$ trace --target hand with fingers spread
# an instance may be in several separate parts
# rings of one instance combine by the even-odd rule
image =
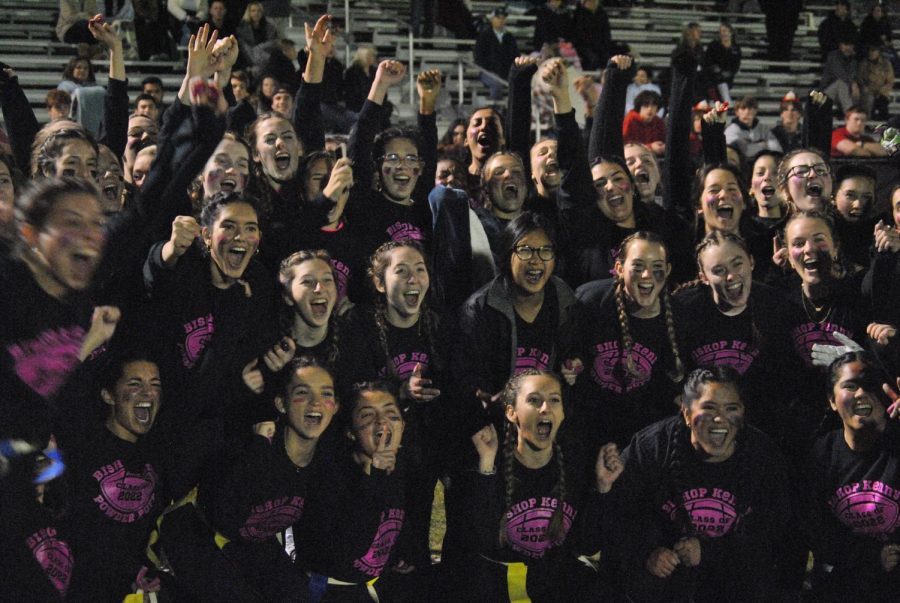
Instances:
[[[867,326],[867,335],[880,346],[885,346],[890,343],[890,339],[897,334],[897,329],[893,325],[873,322]]]
[[[493,474],[495,471],[495,462],[499,447],[499,441],[496,429],[493,424],[487,424],[470,437],[475,447],[479,457],[479,472],[483,474]]]
[[[811,355],[812,363],[816,366],[830,366],[831,363],[840,356],[849,352],[855,352],[862,351],[863,348],[853,340],[842,333],[836,331],[830,334],[842,344],[840,345],[813,344]]]
[[[434,112],[441,89],[441,82],[442,78],[440,70],[434,69],[419,73],[416,82],[416,86],[419,97],[419,113],[423,115],[428,115]]]
[[[608,443],[599,450],[595,468],[595,472],[597,487],[598,491],[603,494],[607,493],[611,490],[613,485],[625,469],[616,443]]]
[[[277,373],[292,360],[296,351],[296,345],[294,341],[291,337],[284,337],[263,355],[263,361],[270,371]]]
[[[673,547],[674,551],[678,556],[682,565],[689,567],[695,567],[699,565],[701,561],[701,546],[699,540],[695,537],[686,537],[678,540]]]
[[[333,16],[327,14],[320,17],[312,28],[308,23],[304,23],[304,28],[306,40],[306,47],[311,57],[322,58],[323,60],[329,56],[334,46],[334,36],[332,30],[332,24]]]
[[[210,33],[210,25],[205,23],[199,28],[198,32],[190,37],[188,46],[187,75],[188,79],[195,77],[200,77],[207,78],[213,75],[215,71],[213,67],[214,58],[212,55],[218,39],[218,31],[214,30]]]
[[[261,394],[264,390],[265,384],[263,375],[260,369],[258,368],[259,360],[255,358],[244,367],[242,371],[242,380],[246,387],[256,394]]]
[[[191,216],[177,216],[173,222],[170,240],[162,247],[162,260],[168,266],[173,266],[177,261],[190,247],[193,243],[201,234],[202,230],[196,219]]]
[[[396,466],[397,450],[394,446],[392,435],[392,428],[387,422],[380,436],[376,436],[376,447],[372,457],[371,466],[384,471],[389,474],[393,472]]]
[[[660,547],[652,551],[645,564],[647,571],[658,578],[668,578],[674,572],[676,568],[681,562],[679,555],[671,549]]]
[[[413,399],[420,402],[428,402],[440,395],[440,390],[432,387],[432,380],[423,377],[424,371],[421,363],[416,363],[412,375],[406,383],[404,388],[407,394]]]

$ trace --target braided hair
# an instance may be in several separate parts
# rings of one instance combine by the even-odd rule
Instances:
[[[367,273],[374,291],[374,319],[380,346],[384,355],[385,366],[391,378],[396,379],[400,378],[396,371],[387,338],[388,324],[386,296],[377,290],[378,285],[384,286],[386,272],[391,260],[392,251],[399,248],[410,248],[419,253],[427,265],[428,259],[421,244],[413,239],[403,239],[396,241],[389,241],[379,246],[370,258]],[[442,365],[442,360],[437,353],[436,345],[438,321],[437,315],[427,307],[427,302],[423,300],[416,325],[418,336],[422,338],[428,355],[430,369],[439,371]]]
[[[616,275],[615,298],[619,323],[622,334],[622,345],[625,370],[627,375],[634,379],[643,379],[648,377],[637,366],[632,355],[633,341],[630,331],[628,314],[626,310],[624,278]],[[683,379],[684,373],[684,368],[677,343],[676,333],[667,283],[662,290],[662,306],[665,316],[668,337],[673,358],[674,367],[667,374],[671,380],[677,383]],[[662,247],[664,257],[668,259],[669,255],[667,247],[661,237],[653,232],[643,231],[638,231],[625,238],[620,245],[617,254],[618,262],[624,264],[630,244],[635,241],[645,241]]]
[[[564,536],[565,527],[563,510],[566,491],[565,468],[561,446],[554,440],[553,452],[558,468],[558,477],[550,495],[557,499],[558,503],[551,516],[546,533],[546,539],[553,544]],[[504,444],[504,463],[503,467],[504,485],[504,510],[510,509],[513,504],[513,497],[518,481],[514,475],[515,459],[515,452],[518,441],[518,428],[513,422],[506,421]],[[548,376],[561,385],[561,380],[554,372],[527,369],[508,380],[501,393],[500,398],[505,407],[514,407],[523,383],[528,376]],[[500,546],[505,546],[508,541],[506,530],[507,519],[505,510],[500,520],[499,533]]]

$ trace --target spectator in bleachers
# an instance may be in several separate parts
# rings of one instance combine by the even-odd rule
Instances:
[[[881,46],[877,42],[867,48],[866,57],[859,63],[859,79],[863,106],[872,117],[877,120],[885,120],[889,118],[888,108],[893,88],[895,76],[893,66],[883,54]]]
[[[135,37],[137,44],[138,56],[140,60],[157,60],[172,59],[175,51],[175,45],[168,28],[168,13],[163,10],[158,0],[132,0],[134,11],[134,21]]]
[[[246,56],[251,58],[255,56],[254,49],[262,45],[271,45],[279,38],[275,25],[267,20],[262,4],[258,2],[251,2],[247,7],[241,22],[237,29],[237,35],[241,50]]]
[[[802,105],[796,95],[793,91],[789,91],[782,99],[780,105],[780,119],[778,124],[772,129],[772,133],[778,140],[783,152],[787,153],[791,151],[802,147],[802,134],[800,121],[803,113]]]
[[[704,64],[703,53],[703,48],[701,43],[702,31],[700,24],[696,22],[690,22],[683,28],[681,38],[672,53],[672,57],[680,56],[686,53],[692,55],[697,64],[698,76],[694,79],[693,94],[693,101],[697,102],[706,98],[708,93],[708,84],[702,70],[702,65]]]
[[[415,37],[431,38],[434,32],[435,14],[435,0],[410,0],[410,11],[412,32]]]
[[[651,91],[663,96],[659,86],[651,81],[653,75],[651,69],[646,66],[639,66],[636,70],[632,83],[628,85],[626,92],[625,109],[625,115],[636,107],[634,107],[636,97],[641,93],[645,91]]]
[[[273,75],[264,75],[259,86],[257,98],[258,100],[257,112],[261,113],[272,110],[272,104],[273,98],[277,90],[283,87]]]
[[[352,63],[344,73],[344,98],[347,109],[357,113],[361,110],[374,78],[377,65],[377,53],[373,46],[359,46],[356,51]]]
[[[464,39],[476,39],[478,32],[475,27],[472,13],[464,0],[441,0],[438,4],[437,19],[437,23],[452,32],[457,38]]]
[[[741,59],[741,47],[735,42],[734,29],[730,24],[722,22],[719,26],[719,39],[711,42],[707,47],[704,55],[706,76],[710,82],[716,86],[721,102],[732,102],[730,90],[734,83],[734,79],[740,67]]]
[[[293,96],[290,91],[280,86],[276,91],[272,98],[272,110],[277,112],[285,116],[289,116],[292,114],[293,104]]]
[[[662,156],[665,152],[665,143],[666,127],[664,121],[657,114],[661,104],[661,96],[653,91],[644,91],[637,95],[634,104],[634,109],[627,114],[623,123],[623,140],[625,144],[633,143],[642,144],[649,148],[658,156]]]
[[[490,72],[505,82],[514,60],[519,53],[515,37],[505,30],[505,26],[507,15],[506,9],[501,7],[493,10],[487,15],[491,26],[484,29],[478,36],[474,50],[474,58],[477,65]],[[490,100],[497,100],[503,97],[504,87],[502,83],[489,74],[482,73],[479,78],[490,90]]]
[[[873,138],[865,133],[865,129],[867,121],[867,113],[863,107],[855,105],[848,108],[845,115],[846,122],[843,127],[835,129],[832,134],[831,157],[870,157],[887,156],[887,151]]]
[[[251,82],[247,72],[240,70],[238,70],[231,73],[230,82],[233,93],[237,102],[241,102],[241,101],[249,98],[251,94]]]
[[[824,65],[821,85],[823,92],[839,106],[841,111],[846,112],[849,107],[860,102],[861,92],[858,80],[858,65],[854,55],[854,45],[855,35],[848,34],[841,38],[837,49],[829,53]]]
[[[826,60],[830,52],[838,49],[842,40],[856,39],[858,34],[857,27],[851,18],[849,0],[837,0],[834,10],[822,21],[818,29],[818,38],[822,60]]]
[[[763,150],[782,152],[780,144],[770,129],[757,118],[758,108],[758,102],[756,98],[751,96],[745,96],[737,102],[735,110],[736,116],[725,130],[726,143],[740,152],[745,159],[754,157]]]
[[[224,0],[211,0],[208,5],[208,16],[206,21],[211,27],[219,32],[218,39],[222,39],[231,35],[236,35],[237,30],[228,17],[227,8]]]
[[[532,40],[532,47],[534,51],[541,51],[545,45],[553,47],[557,46],[561,40],[569,42],[573,40],[573,28],[572,15],[562,0],[548,0],[543,6],[539,6],[535,11],[535,28]]]
[[[257,62],[258,71],[263,77],[271,76],[290,90],[294,91],[298,89],[300,84],[300,73],[297,69],[298,52],[293,40],[284,38],[280,40],[262,62]],[[272,91],[265,96],[271,98]]]
[[[768,54],[770,60],[781,61],[790,61],[794,37],[799,21],[799,15],[802,5],[802,0],[759,0],[760,7],[765,15],[766,35],[769,43]]]
[[[48,92],[46,96],[45,102],[48,113],[50,117],[51,121],[63,118],[68,118],[70,112],[72,99],[68,93],[62,90],[55,89]]]
[[[78,88],[87,85],[91,85],[95,83],[95,72],[92,64],[87,58],[73,57],[66,66],[62,74],[62,81],[58,84],[57,88],[71,94]]]
[[[207,17],[208,0],[167,0],[167,7],[170,17],[170,28],[174,40],[180,44],[187,44],[190,36],[196,32]]]
[[[154,97],[148,94],[140,93],[135,100],[135,114],[143,115],[157,123],[159,122],[160,113],[159,108]]]
[[[610,46],[612,42],[609,18],[602,6],[600,0],[581,0],[575,8],[573,18],[573,43],[579,55],[583,69],[588,71],[603,69],[610,55]]]
[[[290,0],[261,0],[265,13],[275,26],[280,38],[284,38],[285,32],[289,21],[291,6]]]
[[[886,13],[885,8],[881,0],[877,0],[873,5],[869,13],[863,20],[859,28],[860,40],[862,44],[876,44],[883,47],[890,47],[892,40],[892,30],[890,20]]]
[[[163,101],[164,95],[164,90],[162,82],[160,78],[155,76],[148,76],[142,80],[141,85],[142,92],[151,96],[155,99],[157,104],[161,111],[164,111],[167,106]]]

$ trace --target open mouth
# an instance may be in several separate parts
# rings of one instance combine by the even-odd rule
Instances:
[[[653,283],[639,283],[637,286],[638,292],[641,297],[650,297],[652,294],[655,287]]]
[[[639,171],[635,173],[635,179],[637,183],[642,184],[649,184],[650,180],[650,174],[644,171]]]
[[[220,183],[220,190],[224,192],[234,192],[236,188],[236,180],[232,178],[224,178]],[[285,169],[280,167],[279,167],[279,169]]]
[[[535,285],[539,284],[544,275],[544,270],[540,269],[530,269],[532,270],[527,270],[525,275],[526,281],[530,284]]]
[[[411,308],[415,308],[419,305],[420,297],[420,290],[416,289],[407,291],[403,295],[404,301],[407,306]]]
[[[102,189],[103,194],[107,200],[112,201],[116,201],[118,196],[118,185],[113,183],[105,186]]]
[[[226,257],[229,267],[233,269],[238,269],[242,266],[248,251],[246,247],[240,246],[235,246],[227,251]]]
[[[623,195],[616,195],[618,196],[607,197],[607,204],[612,208],[616,208],[624,206],[625,202],[625,199]]]
[[[738,301],[742,298],[743,294],[743,283],[739,281],[727,284],[724,289],[725,294],[729,301],[734,302]]]
[[[806,186],[806,194],[811,197],[820,197],[822,193],[823,189],[822,185],[815,183],[811,183]]]
[[[725,220],[729,220],[733,219],[734,215],[734,210],[733,206],[727,205],[719,205],[716,209],[716,213],[718,217]]]
[[[869,417],[873,411],[873,407],[871,403],[867,402],[863,402],[856,404],[853,408],[853,414],[857,416],[865,417]]]
[[[762,194],[765,198],[769,198],[773,196],[775,193],[775,188],[772,186],[765,186],[760,189],[760,190]]]
[[[545,439],[550,437],[552,430],[553,425],[551,421],[547,420],[543,420],[537,423],[536,429],[536,433],[540,438]]]
[[[819,270],[821,265],[821,261],[817,258],[804,260],[802,264],[804,269],[808,272],[813,272],[817,273]]]
[[[73,252],[70,257],[73,268],[77,276],[82,280],[90,278],[96,265],[99,260],[99,253],[95,250],[87,248],[82,248]]]
[[[545,175],[559,175],[559,165],[555,162],[548,162],[545,167]]]
[[[854,208],[850,210],[848,215],[850,218],[857,219],[861,218],[863,216],[864,212],[862,209],[858,208]]]
[[[324,318],[328,313],[327,299],[317,299],[310,302],[310,310],[312,315],[317,318]]]
[[[303,419],[305,424],[311,427],[317,427],[321,425],[323,420],[323,414],[320,412],[314,411],[310,411],[303,414]]]
[[[507,196],[517,197],[519,189],[517,185],[513,183],[508,184],[504,185],[503,189],[502,189]]]
[[[728,428],[714,428],[709,430],[709,437],[710,441],[714,446],[719,447],[723,446],[727,438],[728,434]]]
[[[408,175],[400,174],[395,174],[392,178],[395,183],[401,186],[405,186],[409,183],[411,179]]]
[[[152,405],[150,402],[146,402],[137,404],[132,411],[137,422],[142,425],[149,425],[150,422]]]
[[[275,156],[275,164],[278,170],[283,171],[289,169],[291,161],[289,153],[277,153]]]

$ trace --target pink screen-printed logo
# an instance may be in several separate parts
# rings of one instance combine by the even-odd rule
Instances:
[[[852,339],[853,333],[839,325],[831,323],[820,324],[813,322],[806,322],[795,328],[790,333],[795,351],[804,361],[807,366],[813,366],[811,354],[813,345],[818,344],[837,346],[843,346],[841,342],[834,337],[833,333],[838,332]]]
[[[280,531],[285,529],[294,524],[302,515],[305,502],[303,497],[293,496],[267,501],[253,507],[252,512],[238,532],[245,540],[257,542],[267,540]]]
[[[7,350],[12,358],[16,375],[34,391],[45,398],[54,395],[79,363],[79,356],[86,331],[80,326],[73,326],[43,332],[31,340],[10,345]]]
[[[577,513],[569,504],[554,497],[533,497],[514,504],[506,513],[506,528],[507,540],[511,549],[522,555],[532,558],[541,558],[548,549],[563,542],[572,524]],[[547,532],[553,514],[559,504],[563,504],[563,528],[562,533],[558,539],[552,542],[548,539]]]
[[[747,342],[740,340],[722,340],[701,346],[691,351],[691,356],[696,366],[729,366],[733,368],[740,374],[745,374],[759,354],[759,349]]]
[[[429,355],[425,352],[412,352],[410,353],[402,353],[393,357],[392,360],[395,372],[400,379],[405,380],[412,376],[416,365],[421,364],[422,371],[427,371],[429,362]],[[379,377],[388,377],[388,372],[387,368],[382,368],[379,372]]]
[[[348,296],[349,283],[351,276],[351,270],[349,266],[337,259],[332,259],[330,263],[332,267],[336,281],[337,295],[336,303],[338,303]]]
[[[523,347],[517,347],[516,354],[516,358],[514,374],[518,375],[525,370],[532,369],[543,371],[547,370],[549,364],[550,358],[549,354],[538,348],[534,347],[527,348]]]
[[[382,513],[381,521],[372,543],[364,556],[353,561],[353,568],[371,577],[379,576],[388,560],[389,556],[402,528],[405,515],[404,509],[390,509]]]
[[[151,464],[145,464],[140,474],[127,472],[121,459],[100,468],[93,473],[93,477],[99,482],[100,493],[94,499],[101,511],[109,518],[121,523],[131,523],[146,515],[151,509],[155,501],[156,491],[159,479]]]
[[[178,345],[181,351],[183,366],[187,368],[192,368],[196,363],[215,331],[214,322],[214,318],[212,314],[208,314],[207,316],[199,317],[183,325],[185,333],[185,338],[183,343]]]
[[[643,386],[649,381],[657,356],[653,351],[639,343],[634,343],[631,355],[637,370],[643,377],[634,377],[625,373],[625,360],[618,341],[607,341],[592,347],[595,354],[591,373],[593,380],[602,388],[617,393],[629,392]],[[625,383],[619,378],[618,374],[625,376]]]
[[[72,570],[74,564],[72,554],[67,543],[58,539],[56,530],[51,527],[38,530],[26,539],[27,544],[37,562],[56,590],[64,597],[68,589]]]
[[[834,516],[856,534],[885,538],[896,530],[900,516],[900,491],[889,485],[879,481],[864,480],[839,487],[828,503]]]
[[[716,538],[729,533],[733,527],[737,525],[741,519],[736,510],[735,496],[729,491],[717,488],[693,488],[682,493],[681,500],[677,503],[670,500],[663,505],[663,511],[673,522],[678,519],[679,509],[683,509],[689,515],[695,531],[709,537]]]
[[[424,235],[421,229],[417,226],[413,224],[405,222],[396,222],[387,229],[387,233],[391,240],[398,241],[405,239],[420,241],[424,240]]]

